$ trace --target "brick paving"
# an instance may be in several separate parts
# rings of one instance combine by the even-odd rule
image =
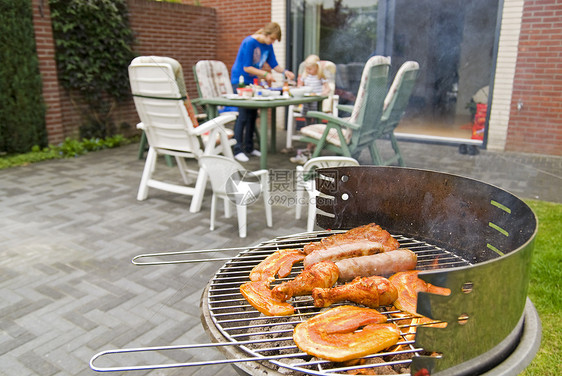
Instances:
[[[200,214],[188,213],[190,197],[154,190],[150,190],[148,201],[136,201],[136,193],[144,162],[137,159],[137,144],[93,153],[74,159],[50,161],[0,171],[0,375],[30,375],[53,376],[98,374],[89,368],[88,362],[95,353],[106,349],[210,342],[199,320],[199,301],[202,290],[222,262],[140,267],[131,264],[132,257],[143,253],[248,246],[282,235],[305,231],[306,218],[294,220],[294,207],[279,201],[273,208],[274,228],[265,228],[263,206],[258,203],[248,207],[248,238],[239,239],[236,218],[217,217],[216,231],[209,232],[210,194],[206,194]],[[408,166],[469,176],[500,187],[522,197],[562,203],[562,158],[482,151],[476,156],[460,155],[456,147],[402,142],[401,146]],[[127,375],[231,375],[235,373],[228,364],[203,367],[128,372]],[[142,356],[143,361],[172,362],[220,359],[222,354],[212,349],[199,349],[195,351]],[[270,155],[270,165],[280,170],[294,171],[287,154]],[[162,163],[162,173],[172,178],[176,172]],[[254,158],[248,163],[249,169],[257,169],[258,159]],[[365,164],[369,158],[363,154],[359,160]],[[234,253],[223,253],[212,256],[228,256]]]

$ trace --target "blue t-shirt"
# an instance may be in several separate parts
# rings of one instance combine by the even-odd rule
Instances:
[[[261,43],[251,36],[247,36],[243,41],[240,46],[236,59],[232,68],[231,77],[231,81],[233,85],[238,85],[240,75],[244,76],[245,84],[251,84],[256,76],[251,75],[244,71],[244,67],[253,66],[261,70],[266,61],[272,69],[276,67],[278,63],[275,57],[272,45]]]

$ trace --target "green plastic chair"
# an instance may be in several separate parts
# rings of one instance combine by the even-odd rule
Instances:
[[[394,132],[404,114],[417,79],[419,71],[419,64],[414,61],[406,61],[397,72],[384,102],[383,113],[380,123],[375,128],[375,135],[376,139],[383,139],[390,140],[394,154],[388,158],[384,159],[375,143],[373,147],[375,155],[376,164],[386,166],[397,162],[401,167],[405,166]]]
[[[319,119],[325,123],[310,125],[302,128],[300,141],[317,144],[312,158],[318,157],[322,151],[326,150],[341,155],[357,159],[360,154],[365,148],[369,149],[373,164],[378,164],[378,152],[375,148],[375,141],[379,135],[377,128],[380,122],[383,112],[383,105],[387,93],[390,59],[382,56],[374,56],[369,59],[364,67],[356,101],[353,107],[350,119],[345,119],[321,112],[313,111],[308,112],[307,116]]]

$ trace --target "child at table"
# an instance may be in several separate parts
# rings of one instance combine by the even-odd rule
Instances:
[[[311,87],[312,89],[311,93],[319,95],[329,95],[330,91],[329,83],[322,70],[320,63],[320,58],[316,55],[312,54],[307,57],[304,62],[304,73],[298,77],[297,86],[304,86]],[[309,143],[306,149],[302,150],[297,150],[297,155],[289,159],[294,163],[304,164],[308,159],[312,153],[315,144]],[[306,118],[307,111],[315,111],[319,108],[317,102],[302,104],[301,114],[305,117],[307,125],[317,120],[311,119]],[[297,131],[301,128],[297,127]]]
[[[322,70],[320,63],[320,59],[317,55],[311,54],[304,61],[304,73],[298,77],[297,85],[311,87],[313,94],[322,95],[329,95],[330,89],[328,82]],[[312,103],[307,103],[302,105],[302,113],[305,117],[308,111],[318,109],[318,105],[317,101]]]

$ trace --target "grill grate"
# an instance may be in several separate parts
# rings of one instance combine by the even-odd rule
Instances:
[[[318,313],[321,309],[314,307],[311,296],[294,297],[290,302],[295,308],[295,313],[290,316],[264,316],[247,302],[239,291],[240,285],[248,281],[251,270],[270,254],[280,249],[299,248],[312,241],[316,241],[340,231],[324,231],[278,238],[242,252],[224,264],[212,279],[207,290],[207,301],[209,314],[216,327],[227,340],[240,343],[239,348],[250,356],[266,361],[264,365],[274,369],[280,367],[313,375],[336,374],[362,368],[379,368],[381,374],[386,374],[381,367],[388,366],[405,375],[413,357],[422,353],[423,349],[414,347],[413,336],[403,336],[396,346],[395,351],[375,354],[362,358],[365,364],[342,366],[342,364],[314,358],[302,352],[293,342],[292,335],[295,326]],[[398,240],[401,248],[410,248],[418,257],[417,270],[428,270],[469,266],[469,262],[442,248],[403,235],[392,235]],[[390,307],[380,307],[379,311],[387,316],[389,322],[401,320],[394,315],[399,314],[406,318],[412,317]],[[272,284],[272,288],[283,281],[295,278],[302,270],[304,266],[300,263],[293,267],[290,275],[282,279],[276,279]]]

